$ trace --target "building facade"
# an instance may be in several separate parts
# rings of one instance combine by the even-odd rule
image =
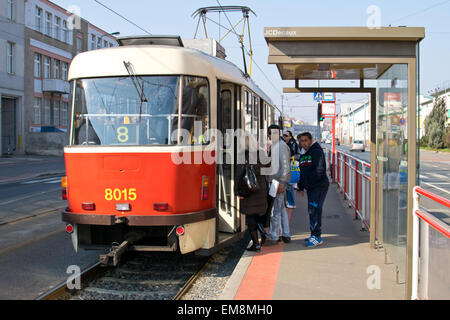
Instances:
[[[64,146],[68,143],[71,89],[68,80],[68,70],[73,57],[81,52],[108,47],[117,46],[116,38],[80,17],[47,0],[6,0],[0,2],[0,50],[6,53],[6,58],[2,58],[0,69],[0,94],[2,98],[2,154],[19,154],[62,155]]]
[[[24,86],[25,98],[25,111],[24,115],[25,131],[25,152],[32,154],[62,155],[64,146],[68,143],[68,138],[70,111],[70,96],[71,90],[68,80],[68,69],[74,56],[84,51],[116,46],[117,42],[114,37],[85,20],[79,17],[47,0],[28,0],[25,5],[25,69],[27,73]]]
[[[23,152],[23,147],[24,125],[23,121],[24,109],[24,76],[25,72],[23,63],[24,59],[24,46],[25,42],[24,35],[24,0],[2,0],[0,3],[0,106],[0,131],[1,135],[0,144],[0,154],[12,154],[16,152]]]
[[[337,116],[336,127],[337,125],[337,136],[340,140],[342,144],[350,144],[356,140],[362,140],[367,146],[370,145],[370,113],[369,102],[364,103],[341,103],[340,108],[340,112]]]

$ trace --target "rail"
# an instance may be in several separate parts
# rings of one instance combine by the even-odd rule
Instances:
[[[333,183],[337,183],[338,187],[344,194],[344,198],[348,201],[349,207],[353,207],[355,211],[355,219],[360,219],[362,223],[362,229],[370,231],[370,183],[371,179],[370,174],[370,164],[360,159],[340,151],[336,151],[333,162],[333,154],[331,150],[328,150],[329,165],[331,176]]]
[[[429,213],[421,209],[420,202],[420,197],[425,197],[426,199],[434,201],[438,205],[450,208],[450,200],[441,197],[416,186],[413,190],[413,198],[414,202],[412,214],[413,214],[413,243],[412,266],[412,300],[425,299],[447,299],[450,295],[450,282],[448,268],[450,241],[450,227],[445,223]]]

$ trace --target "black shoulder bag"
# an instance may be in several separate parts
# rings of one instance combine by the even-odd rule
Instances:
[[[260,189],[254,169],[253,165],[248,165],[250,164],[246,163],[244,169],[243,175],[239,178],[237,192],[238,190],[238,195],[243,197],[245,198],[249,197],[252,193]]]

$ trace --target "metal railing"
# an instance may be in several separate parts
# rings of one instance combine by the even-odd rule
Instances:
[[[371,179],[370,174],[370,164],[364,161],[342,152],[336,151],[333,163],[333,154],[330,149],[328,152],[330,172],[333,182],[337,184],[342,192],[344,193],[344,197],[348,202],[349,207],[353,207],[355,211],[355,219],[360,219],[362,223],[362,229],[370,231],[370,183]]]
[[[450,299],[450,275],[448,267],[448,263],[450,260],[450,227],[445,223],[421,208],[420,203],[420,198],[423,197],[445,207],[450,208],[450,200],[444,198],[427,191],[419,187],[415,187],[413,191],[413,197],[414,201],[413,210],[413,243],[412,266],[412,300],[423,299]]]

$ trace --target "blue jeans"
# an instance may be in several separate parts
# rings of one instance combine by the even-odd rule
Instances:
[[[321,228],[322,222],[322,210],[328,189],[328,187],[324,188],[317,188],[307,191],[308,205],[308,210],[310,221],[310,226],[311,236],[321,237],[322,232]]]
[[[295,193],[294,184],[293,186],[292,184],[288,186],[287,195],[287,200],[290,206],[295,206]]]
[[[282,237],[291,237],[288,218],[285,204],[286,192],[282,193],[277,195],[274,201],[273,209],[270,220],[269,235],[270,240],[279,240],[280,229],[282,232]]]

